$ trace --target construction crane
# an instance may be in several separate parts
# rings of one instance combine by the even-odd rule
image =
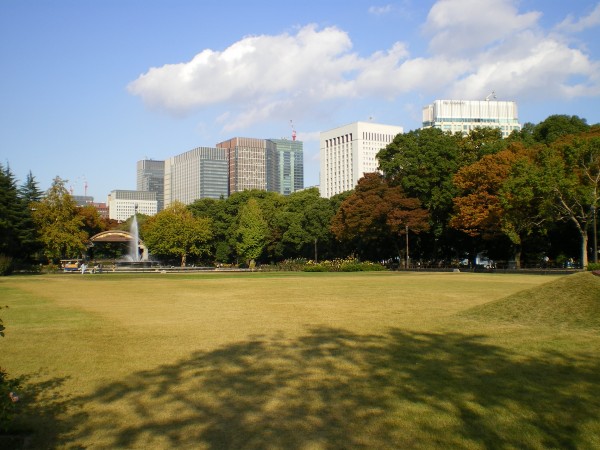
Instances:
[[[290,120],[290,125],[292,129],[292,141],[295,141],[296,139],[296,131],[294,127],[293,122],[294,121]]]

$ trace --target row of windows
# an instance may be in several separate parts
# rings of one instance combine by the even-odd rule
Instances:
[[[371,141],[386,142],[392,142],[395,136],[396,135],[393,135],[382,133],[367,132],[363,132],[363,140]]]

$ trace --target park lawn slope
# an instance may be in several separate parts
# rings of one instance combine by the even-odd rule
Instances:
[[[521,325],[549,327],[600,331],[600,277],[595,276],[588,272],[571,275],[522,291],[494,301],[473,307],[458,315],[482,321],[496,321]]]

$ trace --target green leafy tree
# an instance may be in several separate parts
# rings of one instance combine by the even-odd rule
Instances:
[[[85,250],[85,244],[89,236],[84,230],[84,224],[75,202],[65,187],[65,181],[57,176],[41,201],[32,203],[32,215],[39,232],[45,256],[55,261],[61,258],[80,256]]]
[[[588,263],[588,231],[592,223],[596,211],[600,203],[600,127],[593,127],[588,132],[566,136],[556,141],[539,155],[540,172],[544,175],[544,188],[547,192],[546,203],[547,208],[556,214],[557,219],[571,222],[579,233],[581,245],[580,251],[582,264],[585,268]]]
[[[558,115],[552,115],[534,127],[532,134],[533,139],[537,142],[549,145],[553,143],[563,136],[582,133],[586,131],[590,128],[585,119],[579,118],[578,116]]]
[[[505,147],[505,143],[502,138],[502,133],[500,129],[495,127],[477,127],[469,132],[467,135],[457,134],[455,135],[459,149],[459,166],[463,166],[474,163],[486,155],[497,153]]]
[[[408,197],[419,199],[422,205],[429,211],[431,228],[429,235],[420,241],[429,246],[427,251],[431,257],[437,259],[454,250],[457,241],[456,234],[448,225],[453,208],[453,198],[458,193],[451,179],[461,166],[462,160],[458,138],[435,128],[428,128],[397,135],[393,142],[378,153],[379,165],[390,185],[400,185]]]
[[[259,258],[263,251],[267,240],[268,226],[258,202],[255,198],[250,198],[246,204],[239,210],[236,238],[237,236],[236,246],[236,250],[239,257],[246,262],[250,262]]]
[[[232,259],[233,251],[229,243],[228,231],[234,219],[227,214],[226,209],[226,200],[222,198],[218,199],[205,198],[197,200],[188,207],[195,217],[201,217],[211,219],[213,238],[210,245],[209,256],[214,260],[220,263],[228,263]]]
[[[209,245],[212,235],[210,219],[198,217],[194,217],[191,211],[182,203],[174,202],[168,207],[147,220],[141,228],[141,235],[150,252],[158,256],[179,257],[182,268],[186,265],[188,256],[195,256],[200,257],[209,253]]]
[[[317,188],[312,188],[294,193],[285,198],[285,203],[276,211],[274,223],[280,237],[277,249],[277,256],[287,258],[300,256],[310,258],[318,259],[318,245],[327,246],[332,237],[330,226],[334,211],[329,200],[321,197]]]

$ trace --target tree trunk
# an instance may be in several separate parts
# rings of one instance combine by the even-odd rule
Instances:
[[[514,252],[513,252],[515,267],[517,269],[521,269],[521,267],[520,263],[522,250],[520,245],[515,245],[514,248]]]
[[[187,255],[185,252],[183,255],[182,253],[181,263],[181,267],[185,267],[186,265]]]
[[[588,265],[588,258],[587,251],[588,237],[587,230],[583,230],[581,233],[581,258],[582,268],[585,269]]]

